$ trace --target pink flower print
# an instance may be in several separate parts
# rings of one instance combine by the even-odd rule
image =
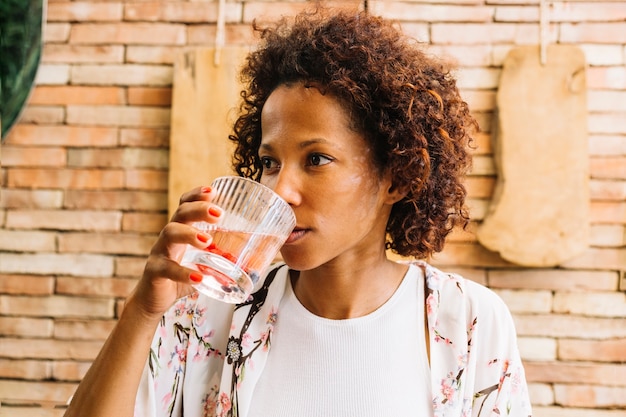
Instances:
[[[226,414],[231,408],[231,403],[230,399],[226,393],[221,393],[219,397],[219,402],[221,406],[222,410],[222,414]]]
[[[168,393],[164,395],[162,399],[162,403],[165,408],[168,407],[172,400],[173,395],[172,392],[168,392]]]
[[[265,332],[261,333],[261,337],[260,341],[262,348],[263,351],[267,352],[270,346],[270,340],[269,338],[271,333],[271,329],[269,329]]]
[[[175,305],[173,310],[176,317],[178,317],[182,316],[187,309],[186,302],[185,304],[185,299],[183,298],[176,304]]]
[[[211,417],[215,416],[216,411],[217,407],[217,387],[213,386],[210,390],[205,396],[202,401],[203,407],[203,417]]]
[[[252,343],[252,336],[248,333],[244,333],[241,339],[241,347],[250,348],[250,347]]]
[[[499,388],[502,387],[504,380],[507,377],[511,375],[507,373],[509,366],[510,362],[508,359],[504,361],[504,362],[502,370],[502,374],[500,378],[499,384]]]
[[[433,329],[434,335],[435,333],[434,341],[437,342],[443,342],[449,345],[451,345],[454,343],[449,339],[447,338],[442,336],[437,330],[438,329]]]
[[[455,392],[453,386],[452,388],[452,384],[450,384],[445,380],[443,380],[441,386],[441,391],[444,397],[443,403],[444,402],[448,402],[453,400]]]
[[[206,322],[206,318],[205,313],[206,313],[206,309],[205,307],[203,308],[199,308],[195,310],[194,317],[195,322],[197,326],[201,326]]]
[[[438,306],[438,304],[435,296],[431,293],[432,294],[429,294],[426,300],[426,304],[427,314],[431,316]]]
[[[266,324],[274,325],[276,323],[277,319],[277,310],[275,306],[272,306],[271,310],[266,321]]]

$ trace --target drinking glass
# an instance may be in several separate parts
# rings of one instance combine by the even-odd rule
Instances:
[[[192,285],[200,292],[208,296],[230,303],[241,303],[248,298],[262,273],[271,263],[295,226],[296,222],[295,216],[289,204],[269,188],[255,181],[246,178],[234,176],[217,177],[211,185],[216,194],[212,202],[223,210],[221,215],[216,223],[198,222],[192,226],[213,237],[210,245],[204,250],[188,245],[180,265],[196,270],[204,276],[202,281]]]

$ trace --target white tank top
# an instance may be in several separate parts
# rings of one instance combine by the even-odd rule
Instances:
[[[248,417],[336,417],[432,416],[430,373],[426,349],[424,327],[424,279],[420,268],[411,265],[401,284],[391,298],[377,310],[363,317],[341,320],[331,320],[314,315],[300,304],[289,283],[279,308],[278,320],[272,333],[271,347],[265,367],[255,388]]]

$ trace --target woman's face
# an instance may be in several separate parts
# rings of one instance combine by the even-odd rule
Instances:
[[[309,270],[330,262],[357,261],[373,253],[381,254],[384,249],[386,223],[393,203],[399,199],[391,189],[389,175],[380,175],[374,165],[371,150],[362,135],[351,129],[347,112],[333,96],[320,94],[319,89],[298,84],[279,86],[269,97],[262,111],[262,140],[259,151],[263,166],[262,183],[270,187],[287,201],[295,211],[298,224],[281,251],[284,259],[291,268],[298,270]]]

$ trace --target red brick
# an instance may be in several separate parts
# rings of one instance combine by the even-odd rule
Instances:
[[[120,144],[124,146],[145,147],[169,148],[169,129],[149,128],[122,128],[120,135]]]
[[[0,311],[4,314],[10,313],[13,315],[18,315],[30,317],[67,317],[90,318],[113,318],[113,301],[108,299],[100,298],[57,296],[43,297],[21,296],[8,296],[4,295],[0,297]]]
[[[618,135],[590,135],[589,140],[589,151],[591,156],[611,156],[626,155],[626,137]]]
[[[475,147],[474,154],[491,154],[492,150],[491,135],[484,132],[480,132],[474,135],[473,140],[472,146]]]
[[[574,382],[582,384],[593,384],[617,386],[626,386],[626,365],[622,364],[609,364],[566,362],[526,362],[525,365],[526,374],[528,381],[539,382],[567,383]]]
[[[45,190],[27,190],[3,189],[1,192],[0,207],[11,209],[12,208],[24,209],[35,208],[58,208],[62,206],[63,196],[63,191]]]
[[[48,339],[45,343],[41,343],[41,339],[23,338],[4,338],[2,344],[0,344],[0,357],[20,359],[54,359],[93,360],[101,349],[103,341],[90,341],[64,340]]]
[[[54,323],[54,338],[60,340],[93,340],[102,341],[106,340],[108,336],[113,329],[116,323],[116,320],[75,320],[57,319]],[[98,281],[93,279],[90,281]]]
[[[511,264],[501,258],[497,253],[489,251],[480,245],[474,244],[459,243],[449,242],[441,253],[435,254],[431,260],[434,265],[439,266],[445,269],[459,267],[497,267],[510,266]]]
[[[142,87],[128,87],[128,104],[140,106],[171,106],[172,88]]]
[[[553,311],[559,313],[566,313],[581,316],[610,317],[626,317],[626,294],[617,292],[603,292],[583,293],[561,292],[554,293],[554,302]]]
[[[53,252],[56,248],[56,233],[47,231],[35,230],[12,230],[0,229],[0,249],[9,252]],[[15,211],[8,211],[6,217],[4,225],[7,229],[16,227],[12,217]],[[35,229],[37,228],[28,221],[24,229]]]
[[[250,24],[246,23],[247,24],[230,24],[225,26],[225,35],[226,45],[255,45],[258,40],[255,36]],[[216,25],[207,25],[200,24],[196,25],[190,25],[187,29],[188,45],[215,46],[216,34]]]
[[[130,45],[126,47],[126,63],[151,64],[163,64],[172,65],[175,61],[177,55],[184,51],[178,46],[162,46],[158,45],[154,46],[134,45]]]
[[[65,233],[59,236],[58,241],[59,252],[66,253],[95,253],[114,254],[147,255],[156,240],[156,236],[124,233],[99,233],[95,235],[84,233]]]
[[[154,65],[132,64],[112,64],[98,65],[86,64],[73,66],[70,75],[70,80],[72,84],[96,85],[116,85],[125,86],[129,85],[142,86],[172,86],[173,70],[171,65]]]
[[[35,147],[31,146],[27,147],[7,145],[2,146],[2,147],[2,165],[5,167],[34,167],[38,166],[55,167],[63,167],[66,163],[66,149],[43,147]]]
[[[68,166],[73,167],[126,168],[147,168],[164,169],[168,167],[169,161],[169,155],[166,150],[158,149],[139,148],[123,147],[124,148],[104,149],[72,149],[68,151]]]
[[[7,227],[44,229],[65,230],[108,231],[119,231],[121,227],[122,212],[116,211],[70,210],[16,210],[8,213],[7,218]]]
[[[586,385],[565,385],[557,384],[554,386],[555,394],[555,403],[568,407],[603,408],[626,408],[626,388],[622,387],[613,387]]]
[[[514,319],[517,331],[520,336],[534,336],[558,338],[579,338],[582,336],[587,339],[597,339],[620,338],[626,337],[626,318],[601,318],[581,317],[570,315],[551,313],[553,314],[518,314],[514,315]]]
[[[57,277],[56,293],[64,295],[74,295],[104,297],[114,297],[125,298],[129,295],[136,284],[136,280],[120,278],[96,278]]]
[[[69,83],[70,79],[70,72],[71,66],[67,64],[40,63],[35,80],[35,85],[64,85]]]
[[[44,27],[43,38],[45,43],[56,42],[66,42],[69,38],[71,27],[70,23],[51,23],[53,22],[45,24]]]
[[[97,44],[112,45],[119,44],[172,45],[184,45],[186,41],[186,34],[185,25],[181,24],[153,23],[124,23],[112,24],[83,23],[72,25],[69,39],[69,43],[74,44]]]
[[[605,89],[626,89],[626,67],[622,66],[604,66],[602,67],[591,67],[587,68],[587,80],[588,88]]]
[[[626,363],[626,338],[617,338],[613,339],[594,340],[578,339],[560,339],[558,342],[558,355],[559,359],[573,361],[608,362],[619,362]]]
[[[580,44],[579,47],[584,52],[587,63],[587,65],[593,66],[616,65],[624,65],[623,56],[622,52],[623,46],[611,44],[610,45],[602,44]]]
[[[118,132],[117,128],[101,127],[57,126],[16,125],[11,131],[6,139],[6,144],[39,145],[74,146],[78,147],[87,146],[91,146],[108,147],[117,145],[117,138]]]
[[[83,63],[122,63],[124,60],[124,50],[123,46],[119,45],[110,46],[106,45],[86,46],[82,45],[48,44],[44,46],[41,60],[44,63],[70,63],[74,64]]]
[[[168,189],[168,172],[163,170],[150,170],[146,169],[142,170],[136,169],[126,171],[126,188],[130,189],[153,190],[161,191]]]
[[[611,270],[626,270],[626,248],[591,248],[580,255],[563,264],[564,267],[569,268],[586,269]]]
[[[125,5],[124,14],[124,19],[128,21],[163,21],[172,22],[195,23],[216,22],[218,15],[218,6],[217,2],[208,3],[206,2],[148,2],[129,3]],[[242,4],[226,2],[223,10],[225,22],[237,22],[241,20],[242,8]]]
[[[53,323],[52,319],[46,318],[33,318],[21,317],[0,317],[0,335],[5,336],[44,338],[48,338],[52,336],[53,328]]]
[[[470,23],[466,24],[456,23],[435,23],[431,25],[431,42],[434,44],[454,44],[458,45],[473,44],[496,44],[500,43],[509,44],[536,44],[539,37],[539,25],[535,23],[531,24],[517,24],[507,23],[479,24]],[[549,39],[552,43],[556,38],[556,30],[555,33],[551,33]]]
[[[62,124],[65,120],[65,110],[60,106],[51,106],[33,105],[24,107],[24,108],[19,118],[19,123],[31,124]]]
[[[9,187],[38,189],[36,188],[85,189],[115,189],[122,188],[124,183],[124,175],[122,170],[76,169],[9,169],[7,173],[7,183]]]
[[[299,2],[274,1],[270,2],[262,1],[246,2],[243,11],[243,22],[252,22],[253,18],[262,22],[273,21],[284,15],[292,16],[303,10],[311,7],[310,4]],[[330,7],[343,7],[353,9],[361,5],[361,1],[347,0],[342,1],[325,1],[324,4]]]
[[[0,359],[0,379],[29,380],[40,380],[49,379],[52,375],[52,365],[50,361],[32,360],[20,360]]]
[[[588,107],[589,112],[622,112],[626,111],[626,91],[612,91],[608,90],[600,91],[590,90],[587,95]]]
[[[567,4],[556,2],[552,5],[550,20],[555,21],[581,22],[598,21],[603,22],[603,26],[611,26],[612,24],[607,22],[623,22],[626,18],[626,4],[620,1],[615,2],[603,2],[599,5],[593,4],[595,2],[574,2]],[[607,31],[603,28],[597,28],[602,32]]]
[[[590,195],[592,200],[617,201],[622,201],[626,199],[626,182],[622,181],[598,180],[592,180],[589,184]]]
[[[76,191],[68,190],[66,194],[65,207],[75,209],[101,209],[105,208],[118,210],[137,211],[163,211],[167,210],[167,193],[159,192],[133,191]]]
[[[170,121],[170,109],[158,107],[122,106],[79,106],[73,105],[67,107],[67,122],[72,124],[81,125],[111,126],[124,127],[169,127]]]
[[[620,201],[616,202],[604,201],[592,201],[590,207],[590,222],[607,223],[615,223],[622,224],[626,223],[626,202]]]
[[[610,247],[623,247],[626,243],[626,227],[623,225],[592,225],[590,229],[590,238],[589,242],[591,246]]]
[[[488,285],[492,288],[523,289],[548,290],[571,291],[612,291],[617,290],[618,281],[619,277],[617,273],[612,271],[580,271],[556,269],[515,269],[511,270],[494,270],[488,271]]]
[[[617,180],[622,179],[620,180],[626,179],[626,156],[616,156],[614,157],[604,157],[600,158],[598,157],[590,159],[590,174],[592,178],[608,179]]]
[[[471,5],[437,4],[423,4],[420,2],[415,2],[411,3],[395,1],[386,1],[377,3],[376,13],[393,20],[408,21],[437,22],[491,22],[493,14],[493,7],[484,7],[475,4]]]
[[[110,276],[113,271],[113,260],[111,256],[86,254],[30,253],[8,253],[0,252],[0,264],[5,274],[42,274],[59,274],[75,276],[86,276],[93,277]]]
[[[112,105],[125,103],[123,87],[98,87],[76,86],[39,86],[34,89],[29,101],[30,104],[106,104]]]
[[[0,294],[27,295],[49,295],[53,293],[54,289],[55,280],[52,276],[29,275],[0,274]]]
[[[470,175],[475,177],[488,176],[492,176],[497,175],[493,157],[490,155],[474,155],[473,157],[472,166],[471,170]]]
[[[51,365],[52,378],[58,381],[79,382],[85,375],[91,366],[91,362],[60,361],[54,361]]]
[[[495,185],[495,178],[491,177],[479,176],[471,176],[466,179],[466,187],[468,192],[468,196],[474,198],[489,198],[492,196]]]
[[[43,381],[30,382],[26,381],[0,380],[0,391],[2,394],[2,399],[8,398],[14,400],[42,401],[61,402],[65,402],[75,391],[77,384],[72,384]],[[2,412],[4,412],[5,406],[3,400]],[[17,417],[17,415],[11,414],[10,417]]]
[[[73,22],[78,21],[120,21],[122,18],[122,4],[118,3],[96,2],[78,2],[63,1],[59,2],[50,2],[47,9],[47,20],[50,22],[58,21],[62,22],[69,21]]]

